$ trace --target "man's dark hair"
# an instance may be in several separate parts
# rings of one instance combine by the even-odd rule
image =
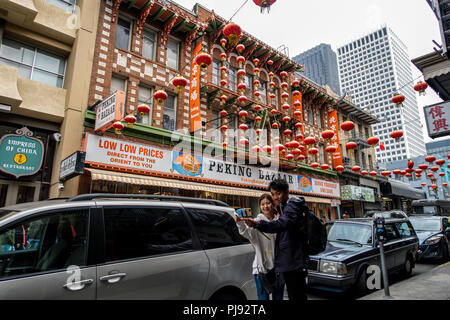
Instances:
[[[289,184],[283,179],[278,179],[274,180],[269,184],[268,189],[269,191],[273,189],[274,190],[278,192],[285,192],[289,190]]]

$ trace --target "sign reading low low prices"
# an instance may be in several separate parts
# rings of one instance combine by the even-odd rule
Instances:
[[[93,163],[128,169],[133,169],[166,172],[170,172],[171,164],[171,152],[145,145],[138,144],[122,140],[113,139],[90,134],[88,133],[86,143],[86,163]]]
[[[427,125],[429,137],[434,138],[439,137],[446,136],[450,134],[450,102],[441,103],[425,107],[424,110],[425,120]]]
[[[4,135],[0,141],[0,171],[1,171],[14,176],[18,178],[22,176],[28,176],[36,174],[41,167],[43,159],[44,149],[43,143],[39,139],[33,138],[30,136],[23,135],[17,134],[19,135]],[[24,132],[30,132],[26,127]]]

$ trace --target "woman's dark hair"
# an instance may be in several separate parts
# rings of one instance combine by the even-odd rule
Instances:
[[[269,191],[273,189],[274,190],[278,192],[285,192],[289,190],[289,184],[283,179],[278,179],[274,180],[269,184],[268,189]]]
[[[270,202],[271,202],[274,207],[275,207],[275,204],[273,199],[271,195],[269,194],[264,194],[260,196],[258,204],[261,205],[261,202],[265,199],[266,199]]]

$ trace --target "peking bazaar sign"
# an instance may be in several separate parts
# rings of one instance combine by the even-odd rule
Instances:
[[[138,144],[122,140],[113,139],[91,134],[87,134],[84,148],[86,152],[86,158],[85,163],[105,165],[112,167],[116,167],[131,170],[144,170],[166,172],[170,172],[171,166],[171,151],[160,149],[145,145]]]
[[[339,134],[338,119],[337,110],[334,110],[330,112],[329,111],[328,116],[329,130],[333,131],[335,134],[331,139],[331,144],[335,145],[337,146],[337,150],[332,155],[333,159],[333,168],[335,168],[339,165],[343,165],[343,161],[342,156],[341,149],[339,141]]]
[[[98,132],[104,132],[111,128],[114,122],[122,120],[124,114],[125,98],[125,92],[116,89],[116,92],[106,99],[99,104],[96,108],[96,118],[94,131]]]

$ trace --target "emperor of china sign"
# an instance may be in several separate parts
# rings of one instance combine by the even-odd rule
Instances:
[[[38,139],[32,137],[33,133],[25,127],[16,131],[17,134],[9,134],[2,137],[0,141],[0,171],[14,176],[18,178],[22,176],[28,176],[36,174],[41,167],[43,159],[44,144]]]

